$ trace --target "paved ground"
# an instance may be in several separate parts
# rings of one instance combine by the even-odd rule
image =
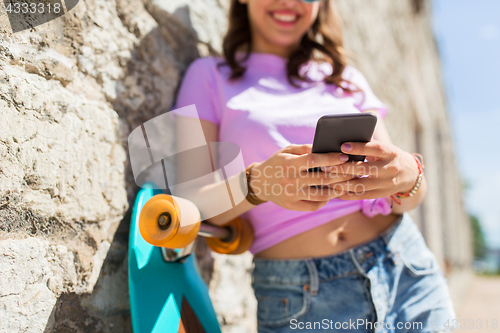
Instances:
[[[500,277],[478,276],[474,276],[472,282],[462,305],[457,314],[460,327],[454,332],[469,332],[486,333],[493,332],[500,333]]]

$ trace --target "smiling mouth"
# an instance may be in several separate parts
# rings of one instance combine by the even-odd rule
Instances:
[[[294,23],[299,19],[299,15],[295,14],[288,14],[283,13],[271,12],[270,14],[273,19],[279,23],[285,24],[289,25]]]

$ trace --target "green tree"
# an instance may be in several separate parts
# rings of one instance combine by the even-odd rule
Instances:
[[[472,214],[469,214],[470,221],[473,235],[474,256],[477,260],[483,258],[486,250],[486,244],[483,230],[481,225],[477,216]]]

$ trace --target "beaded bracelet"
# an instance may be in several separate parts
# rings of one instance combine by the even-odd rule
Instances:
[[[258,198],[255,194],[250,184],[251,178],[251,170],[253,166],[258,163],[251,163],[245,170],[246,177],[247,181],[247,185],[248,193],[246,197],[246,198],[250,203],[254,205],[258,205],[267,202]]]
[[[390,196],[392,200],[398,204],[399,205],[401,205],[401,200],[399,199],[407,198],[411,197],[416,194],[421,185],[422,180],[423,176],[423,167],[424,169],[423,156],[420,154],[416,153],[412,153],[412,154],[416,161],[418,168],[419,173],[416,182],[414,186],[409,192],[403,193],[399,192],[394,194]]]

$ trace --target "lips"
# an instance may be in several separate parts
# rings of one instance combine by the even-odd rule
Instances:
[[[294,25],[298,20],[301,16],[299,14],[291,11],[273,11],[269,13],[271,14],[270,15],[275,22],[281,25],[288,26]]]

